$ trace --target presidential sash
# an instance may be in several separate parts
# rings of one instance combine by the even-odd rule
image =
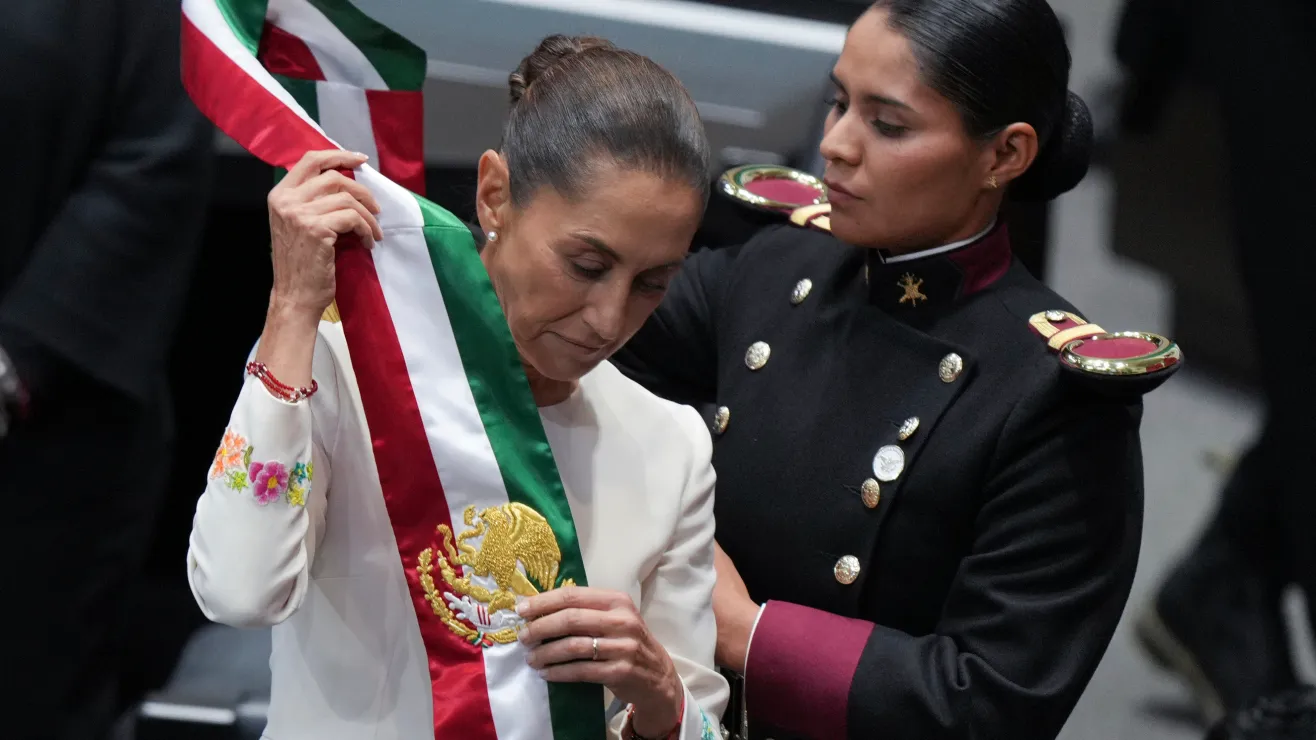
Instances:
[[[183,82],[196,104],[220,129],[265,163],[287,169],[310,150],[344,148],[369,154],[372,160],[351,174],[379,200],[384,240],[369,250],[349,236],[340,241],[337,263],[337,305],[358,382],[385,501],[429,660],[436,738],[591,740],[604,737],[604,699],[600,686],[546,683],[527,665],[525,649],[516,641],[515,603],[524,597],[569,583],[588,584],[577,535],[560,478],[510,333],[469,230],[456,217],[418,195],[423,186],[421,97],[426,65],[425,52],[342,0],[183,0]]]

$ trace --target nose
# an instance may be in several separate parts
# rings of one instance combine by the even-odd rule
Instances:
[[[593,293],[592,299],[583,311],[583,318],[586,324],[598,337],[603,343],[612,344],[621,337],[624,329],[630,295],[630,285],[624,280],[611,280],[604,285],[600,285]]]
[[[834,113],[832,119],[826,129],[819,148],[820,154],[828,164],[840,163],[854,167],[858,167],[861,148],[857,139],[853,134],[850,124],[851,117],[848,110],[844,115],[836,116]]]

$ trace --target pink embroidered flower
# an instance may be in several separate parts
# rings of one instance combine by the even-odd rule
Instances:
[[[253,462],[250,466],[248,474],[252,487],[254,496],[260,504],[267,504],[278,499],[287,490],[289,483],[289,472],[287,467],[279,462],[269,462],[265,463]]]

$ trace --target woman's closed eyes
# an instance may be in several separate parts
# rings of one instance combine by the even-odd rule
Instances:
[[[582,262],[574,260],[569,260],[572,270],[580,277],[593,283],[603,279],[610,270],[609,266],[593,262]],[[667,288],[667,278],[656,279],[652,276],[648,277],[642,275],[634,280],[634,287],[638,292],[649,293],[663,293]]]

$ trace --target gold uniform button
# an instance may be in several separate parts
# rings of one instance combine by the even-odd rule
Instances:
[[[730,409],[726,406],[722,406],[717,409],[714,419],[714,423],[715,429],[718,434],[724,433],[728,427],[731,413]]]
[[[869,478],[862,483],[861,490],[862,500],[865,506],[870,509],[876,508],[880,504],[881,492],[880,484],[876,479]]]
[[[795,286],[791,294],[791,301],[792,305],[799,305],[808,297],[814,285],[810,279],[806,278],[799,281]]]
[[[771,348],[767,343],[759,341],[752,344],[748,349],[745,356],[745,362],[748,368],[752,370],[759,370],[767,364],[771,354]]]
[[[854,556],[848,555],[839,559],[834,567],[834,575],[837,581],[844,585],[849,585],[854,583],[860,574],[861,566],[859,560]]]
[[[920,421],[919,417],[911,417],[902,424],[899,431],[898,437],[900,441],[906,441],[915,434],[919,427]]]
[[[950,353],[943,358],[939,365],[939,377],[945,383],[951,383],[958,379],[964,368],[962,357],[955,353]]]

